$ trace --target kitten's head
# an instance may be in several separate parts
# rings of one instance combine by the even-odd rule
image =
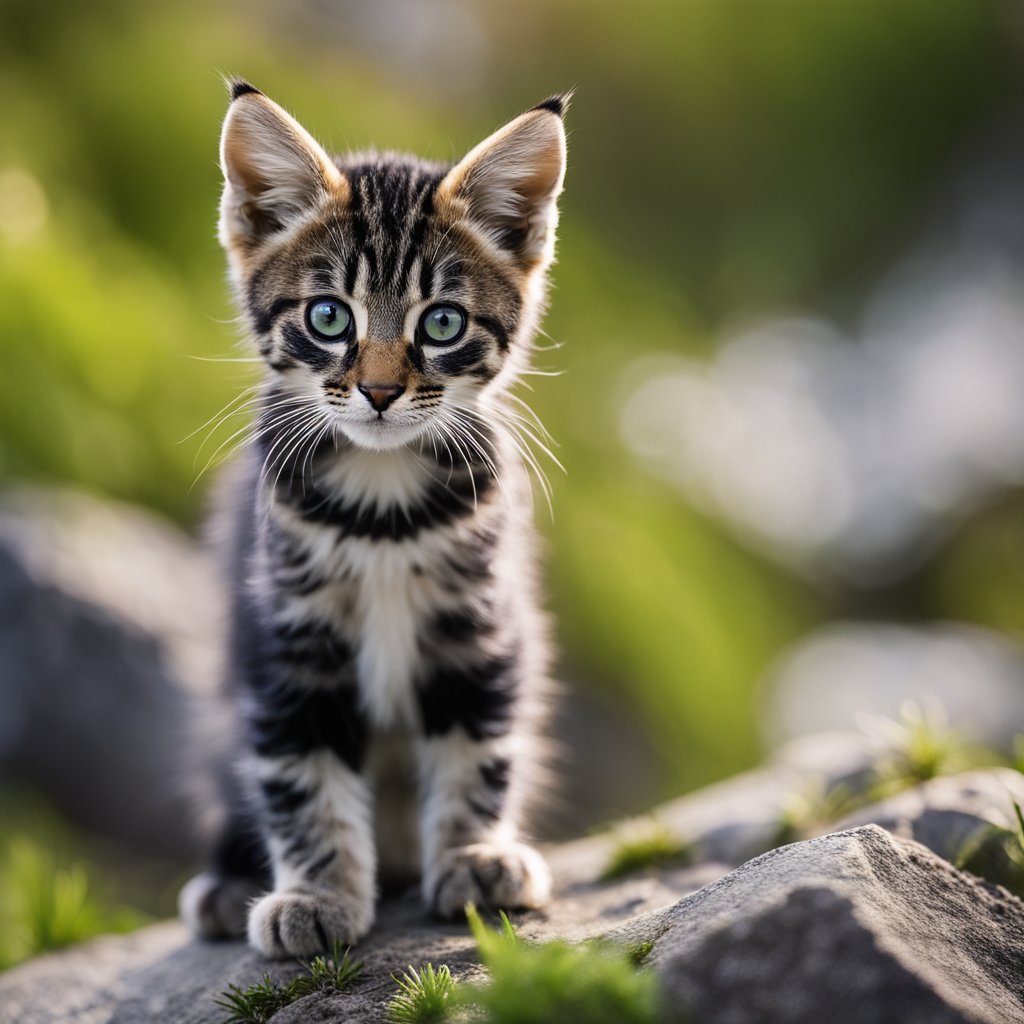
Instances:
[[[482,393],[501,386],[523,368],[543,301],[545,272],[553,254],[557,212],[565,165],[564,101],[554,98],[512,120],[451,168],[393,154],[332,158],[292,117],[252,86],[235,81],[221,142],[221,161],[225,179],[219,233],[245,313],[266,363],[284,390],[316,408],[357,445],[379,449],[394,448],[428,435],[442,419],[470,415]]]

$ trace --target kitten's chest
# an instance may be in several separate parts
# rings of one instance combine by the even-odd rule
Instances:
[[[430,668],[425,663],[423,637],[432,619],[452,596],[441,580],[443,566],[450,557],[454,538],[450,531],[429,530],[399,541],[380,535],[341,536],[329,525],[290,520],[289,526],[303,551],[302,561],[318,584],[307,591],[284,594],[288,618],[321,621],[344,640],[351,657],[361,705],[370,722],[379,729],[412,728],[417,720],[417,684]],[[414,474],[382,473],[379,466],[375,475],[350,474],[333,492],[339,502],[359,501],[364,507],[393,510],[398,517],[415,510],[421,486]]]

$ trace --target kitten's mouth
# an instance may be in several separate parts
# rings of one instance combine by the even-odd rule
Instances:
[[[338,429],[351,441],[358,446],[372,450],[393,450],[409,444],[418,439],[424,430],[424,424],[396,422],[394,416],[388,416],[383,412],[379,412],[375,415],[365,419],[353,420],[337,418]]]

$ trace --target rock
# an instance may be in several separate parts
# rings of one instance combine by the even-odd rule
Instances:
[[[851,813],[833,826],[834,830],[843,830],[872,822],[901,837],[915,840],[949,861],[956,861],[966,842],[991,825],[1013,830],[1016,824],[1013,802],[1024,805],[1024,775],[1008,768],[994,768],[935,778]]]
[[[190,693],[211,691],[219,674],[214,631],[223,617],[223,598],[213,571],[194,542],[157,517],[140,510],[71,493],[24,490],[6,494],[0,507],[0,772],[45,794],[70,819],[96,832],[127,842],[140,850],[182,860],[195,857],[195,836],[182,822],[190,820],[181,783],[186,773],[183,749],[188,731]]]
[[[636,922],[612,935],[621,941],[655,940],[649,960],[662,978],[670,1020],[692,1024],[876,1024],[893,1021],[902,1024],[1018,1024],[1024,1020],[1024,904],[1005,891],[965,875],[918,844],[896,838],[874,825],[780,848],[764,854],[664,912]]]
[[[178,1024],[220,1024],[226,1015],[213,1002],[231,983],[246,987],[268,973],[277,981],[300,973],[297,964],[268,962],[241,943],[203,943],[191,939],[181,924],[164,922],[128,936],[105,937],[66,952],[45,955],[0,976],[0,1024],[151,1024],[154,1020]],[[416,893],[403,898],[390,900],[382,906],[373,932],[354,953],[365,964],[362,978],[352,991],[333,996],[311,995],[279,1012],[273,1024],[312,1024],[316,1022],[367,1024],[384,1020],[386,1008],[397,989],[391,974],[428,962],[448,965],[459,979],[479,975],[474,944],[465,926],[438,923],[428,918]],[[706,868],[680,869],[657,876],[570,887],[560,878],[561,895],[547,913],[516,917],[518,933],[531,940],[563,936],[576,941],[603,933],[636,917],[664,909],[717,876]]]
[[[809,633],[783,655],[762,683],[760,725],[768,748],[796,736],[811,735],[879,717],[898,719],[907,701],[926,708],[936,703],[972,743],[1009,750],[1024,714],[1024,649],[1006,635],[957,623],[933,623],[922,627],[877,623],[840,622]]]
[[[730,778],[660,806],[652,816],[681,840],[694,846],[700,861],[735,867],[775,845],[787,804],[795,793],[803,792],[811,779],[825,791],[842,784],[855,793],[861,792],[871,781],[871,770],[878,756],[878,746],[862,734],[839,731],[798,738],[780,748],[765,766]],[[553,855],[568,873],[576,872],[589,879],[601,872],[616,842],[613,831],[562,845]]]
[[[682,1024],[931,1024],[1020,1024],[1024,1021],[1024,905],[1005,891],[959,872],[917,843],[895,838],[874,825],[772,850],[713,882],[706,865],[609,883],[573,881],[579,870],[558,876],[558,896],[547,914],[519,916],[516,929],[526,939],[607,937],[622,943],[653,942],[646,963],[657,971],[665,994],[665,1020]],[[277,980],[298,973],[297,965],[266,962],[241,943],[203,944],[190,939],[181,925],[167,922],[128,936],[101,939],[69,952],[42,957],[0,977],[0,1024],[147,1024],[156,1020],[187,1024],[220,1024],[225,1015],[213,1001],[230,983],[245,987],[269,972]],[[372,935],[356,950],[365,972],[349,992],[310,995],[275,1014],[272,1024],[367,1024],[383,1020],[396,987],[391,975],[411,965],[448,963],[457,978],[480,978],[473,944],[464,926],[438,924],[426,918],[415,894],[384,904]]]

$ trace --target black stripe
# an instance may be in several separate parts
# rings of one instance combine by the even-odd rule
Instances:
[[[494,482],[492,476],[480,471],[471,480],[468,473],[454,475],[451,480],[432,484],[417,504],[406,507],[391,505],[381,508],[327,495],[308,482],[280,481],[287,500],[308,521],[334,527],[341,537],[354,537],[397,542],[413,539],[424,530],[437,528],[474,513],[474,487],[477,502],[481,500],[492,490]]]
[[[266,309],[260,309],[250,304],[250,312],[253,318],[255,328],[258,334],[267,334],[280,316],[299,305],[299,298],[282,297],[277,299]]]
[[[312,794],[297,783],[282,779],[265,779],[260,782],[260,787],[267,807],[271,814],[284,816],[292,814],[311,799]]]
[[[479,740],[504,735],[510,727],[518,686],[518,666],[514,653],[490,657],[476,666],[438,669],[417,691],[424,733],[428,736],[448,734],[457,724],[461,726],[472,739]]]
[[[465,607],[438,612],[433,618],[428,627],[428,633],[439,634],[449,641],[462,642],[475,637],[490,635],[495,631],[495,624],[483,609],[476,607]]]
[[[494,336],[498,343],[499,347],[502,351],[507,351],[509,347],[509,337],[508,333],[499,321],[489,316],[477,314],[473,314],[473,318],[474,322]]]
[[[510,780],[511,764],[508,758],[500,757],[484,763],[479,766],[479,771],[484,784],[491,790],[503,791],[508,788]]]
[[[425,299],[431,297],[433,284],[433,267],[425,258],[421,265],[419,286],[421,298]]]
[[[291,323],[283,325],[282,333],[285,343],[285,351],[292,356],[319,370],[326,369],[333,361],[332,355],[326,350],[311,340],[303,329]]]
[[[480,340],[470,340],[455,350],[432,356],[430,361],[433,368],[442,373],[449,375],[456,375],[464,373],[480,364],[486,354],[486,347]]]
[[[303,691],[278,689],[273,695],[259,694],[248,710],[247,721],[250,742],[258,755],[265,757],[299,756],[323,749],[330,750],[353,771],[358,771],[364,760],[368,728],[359,709],[355,687],[341,687],[330,690]]]
[[[406,347],[410,364],[415,371],[420,374],[424,373],[426,368],[425,361],[421,346],[413,342],[409,342]]]
[[[320,857],[306,868],[305,873],[306,877],[310,880],[314,880],[322,871],[336,859],[337,854],[337,850],[331,849]]]

